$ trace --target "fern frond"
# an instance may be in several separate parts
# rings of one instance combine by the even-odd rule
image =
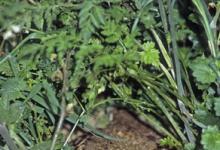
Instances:
[[[87,40],[91,37],[91,34],[96,30],[94,29],[99,28],[105,23],[104,14],[104,10],[100,5],[99,7],[99,3],[94,0],[87,0],[82,3],[80,7],[81,7],[79,14],[79,27],[81,30],[81,34],[82,38],[86,41]]]

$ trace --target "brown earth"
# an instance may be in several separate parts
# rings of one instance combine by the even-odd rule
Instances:
[[[128,112],[124,110],[114,110],[113,113],[113,121],[103,130],[102,131],[107,134],[110,135],[124,139],[125,140],[117,141],[112,141],[90,135],[84,136],[80,142],[75,143],[75,146],[77,150],[156,150],[160,149],[158,146],[159,141],[161,137],[154,131],[149,127],[144,124],[138,120],[131,114]]]

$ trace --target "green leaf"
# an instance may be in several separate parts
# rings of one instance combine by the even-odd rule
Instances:
[[[205,150],[219,150],[220,146],[220,132],[218,128],[216,127],[218,126],[208,126],[208,128],[204,130],[203,131],[201,143],[203,146]]]
[[[94,54],[96,55],[100,53],[101,52],[103,52],[103,45],[101,45],[101,43],[97,40],[92,40],[91,43],[82,45],[81,47],[80,45],[80,50],[76,53],[75,57],[78,59],[82,59],[82,60],[86,58],[88,58],[89,55],[90,57],[94,55]]]
[[[122,59],[121,61],[122,55],[118,54],[113,54],[111,55],[102,55],[95,58],[95,61],[94,70],[98,70],[99,68],[99,67],[103,66],[104,67],[113,67],[113,66],[118,64],[121,63]]]
[[[141,53],[141,61],[145,63],[146,64],[150,64],[156,66],[156,67],[159,66],[160,61],[159,58],[159,52],[156,48],[155,50],[155,44],[152,42],[147,42],[149,43],[145,43],[143,46],[144,51],[142,52]]]
[[[106,36],[106,42],[110,43],[114,43],[118,41],[118,39],[119,41],[122,35],[122,31],[120,26],[113,21],[108,21],[103,28],[102,35]]]
[[[85,1],[80,5],[79,20],[79,26],[81,30],[81,35],[84,41],[86,41],[90,38],[92,34],[95,30],[96,28],[100,28],[103,23],[104,25],[104,19],[103,14],[104,16],[104,11],[102,7],[98,6],[94,1]]]
[[[2,83],[0,91],[0,95],[2,96],[3,100],[7,100],[8,101],[13,100],[24,97],[22,93],[22,91],[26,90],[26,86],[27,88],[25,81],[22,80],[24,79],[18,78],[11,78]]]
[[[220,128],[220,119],[213,114],[209,112],[206,108],[200,108],[195,110],[194,118],[198,120],[200,122],[207,126],[210,125],[218,125]]]
[[[0,122],[5,122],[6,124],[10,124],[15,122],[19,119],[22,114],[23,110],[24,112],[24,108],[22,104],[23,103],[16,102],[18,103],[14,103],[8,106],[7,106],[2,102],[0,102]]]
[[[28,96],[29,99],[33,98],[33,97],[39,93],[42,87],[43,86],[39,83],[35,85],[34,85],[31,90],[31,91]]]
[[[43,84],[43,88],[45,89],[46,95],[48,99],[50,104],[49,106],[55,114],[56,113],[58,112],[59,104],[57,97],[56,99],[56,94],[54,90],[50,84],[46,81],[44,81]]]
[[[32,95],[33,102],[34,100],[37,104],[41,105],[44,109],[50,110],[50,106],[49,108],[47,101],[46,103],[45,101],[41,96],[35,95],[33,97]],[[57,112],[56,111],[56,113],[57,113]]]
[[[211,61],[210,59],[202,57],[199,57],[197,58],[189,65],[193,72],[193,76],[195,77],[197,81],[203,84],[209,84],[215,81],[217,77],[216,73],[215,73],[209,65]]]

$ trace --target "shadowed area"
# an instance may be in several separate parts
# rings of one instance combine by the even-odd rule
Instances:
[[[113,121],[108,125],[106,129],[103,130],[103,132],[116,137],[120,137],[126,140],[118,141],[111,141],[100,138],[93,136],[88,136],[86,142],[85,140],[78,143],[77,148],[77,150],[155,150],[159,149],[158,144],[160,137],[156,132],[139,121],[131,114],[125,110],[121,110],[115,109],[113,111]]]

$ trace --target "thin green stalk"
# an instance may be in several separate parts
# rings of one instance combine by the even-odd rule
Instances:
[[[160,63],[160,65],[159,65],[162,70],[165,74],[167,78],[172,86],[173,87],[177,89],[177,86],[174,80],[169,72],[164,65]]]
[[[169,93],[176,97],[177,99],[181,100],[184,104],[185,105],[191,109],[193,110],[194,107],[193,106],[190,102],[189,100],[184,97],[179,95],[176,90],[176,89],[171,88],[173,87],[166,86],[166,84],[167,83],[163,82],[163,80],[158,80],[160,81],[154,81],[153,83],[149,82],[146,83],[148,84],[147,85],[152,87],[153,88],[157,91],[158,91],[159,95],[160,93],[164,93],[164,95],[168,95],[166,94]],[[143,80],[143,82],[146,82],[146,81]],[[162,91],[164,92],[159,92]]]
[[[150,97],[155,103],[160,109],[161,107],[161,109],[168,119],[181,139],[184,141],[186,141],[186,139],[184,135],[181,131],[179,127],[175,121],[169,113],[165,106],[162,103],[158,98],[158,100],[151,94],[153,93],[152,89],[147,89],[144,91],[151,91],[146,94],[150,96]],[[125,99],[125,101],[129,98],[125,95],[124,94],[115,84],[111,82],[111,86],[118,95],[124,99]],[[173,105],[175,105],[174,103]]]
[[[158,88],[150,83],[146,81],[141,81],[146,85],[142,85],[142,86],[145,91],[147,90],[146,86],[153,89],[158,95],[159,96],[161,96],[165,101],[163,102],[166,102],[166,105],[169,106],[169,107],[174,114],[175,112],[175,115],[179,117],[182,121],[185,121],[185,116],[181,115],[180,114],[176,107],[176,105],[171,97],[167,96],[167,94],[162,91],[160,91],[162,90]],[[190,116],[190,114],[186,114],[186,116]],[[173,94],[172,91],[171,93]],[[141,82],[140,84],[142,84]]]
[[[171,74],[174,76],[172,77],[167,69],[160,63],[160,67],[167,77],[172,86],[177,88],[177,86],[174,80],[175,78],[174,70],[173,69],[173,65],[169,55],[168,54],[165,48],[165,47],[160,39],[158,35],[154,29],[151,29],[151,31],[155,38],[161,51],[164,58],[168,66],[168,68],[172,69],[171,70]]]
[[[166,13],[164,8],[163,1],[162,0],[158,0],[159,8],[159,10],[162,22],[164,30],[167,35],[168,32],[168,25]]]
[[[176,41],[176,34],[173,17],[173,11],[176,0],[169,0],[168,3],[168,11],[169,13],[168,18],[170,27],[171,39],[174,58],[175,66],[175,70],[176,78],[177,82],[178,92],[180,96],[184,96],[185,94],[183,88],[181,73],[181,66],[178,57],[178,47]],[[190,142],[190,143],[195,144],[195,138],[191,130],[190,131],[190,127],[189,123],[190,119],[189,117],[188,120],[184,122],[184,124],[188,138]],[[183,114],[189,114],[189,113],[185,106],[183,102],[178,99],[178,103],[180,110]]]
[[[155,38],[161,51],[164,58],[168,67],[168,68],[172,68],[172,62],[169,55],[168,54],[165,48],[165,47],[160,39],[158,35],[154,29],[151,29],[151,31]]]
[[[154,119],[147,115],[144,115],[145,116],[144,118],[148,121],[149,121],[150,124],[153,125],[154,128],[159,132],[163,134],[171,137],[176,140],[176,138],[172,136],[173,135],[169,133],[166,129],[161,126],[161,124]],[[178,134],[181,138],[181,139],[186,140],[186,139],[183,134],[180,130],[175,122],[164,106],[160,106],[164,104],[159,104],[161,103],[157,101],[156,103],[161,109],[162,107],[162,110],[167,117],[170,121],[171,123],[174,127]],[[121,97],[127,101],[128,98],[127,97],[115,84],[111,82],[111,86],[116,93]],[[139,113],[141,112],[140,110]],[[141,115],[142,116],[143,116],[143,114]],[[137,109],[136,107],[135,109]]]
[[[168,51],[169,52],[171,52],[170,43],[170,37],[169,39],[170,36],[168,24],[167,15],[166,14],[164,5],[162,0],[158,0],[159,8],[159,10],[162,22],[166,37],[167,44],[169,45],[167,45]],[[173,74],[174,76],[174,72],[172,72]]]
[[[160,90],[162,89],[159,89],[155,86],[149,82],[145,80],[140,81],[146,85],[144,86],[149,86],[147,87],[152,88],[156,91],[158,91],[156,92],[162,96],[167,95],[162,93],[164,92]],[[170,107],[171,108],[172,108],[176,109],[176,105],[174,101],[170,98],[166,99],[168,98],[165,99],[168,100],[167,103]],[[144,89],[147,90],[147,89],[148,88]]]
[[[207,9],[207,7],[204,1],[205,0],[192,0],[193,3],[196,7],[201,16],[201,21],[203,25],[208,39],[208,43],[212,56],[215,57],[217,56],[217,43],[215,39],[213,31],[210,26],[210,15]]]
[[[175,1],[176,0],[172,1],[172,5],[171,2],[171,0],[169,0],[169,15],[168,19],[169,17],[170,30],[171,34],[172,48],[173,53],[174,57],[175,67],[175,71],[177,83],[178,91],[181,96],[185,94],[184,93],[182,82],[181,73],[181,68],[180,63],[178,57],[178,49],[176,41],[176,35],[175,28],[173,20],[173,12]]]
[[[183,72],[183,77],[187,87],[190,93],[191,98],[192,100],[191,101],[194,106],[196,105],[194,104],[198,104],[198,102],[196,98],[193,90],[192,87],[189,77],[187,70],[184,64],[183,63],[184,74]]]
[[[177,89],[169,84],[165,82],[162,79],[158,78],[154,78],[153,80],[153,76],[151,74],[147,73],[143,70],[138,69],[134,69],[134,73],[128,71],[127,74],[129,76],[135,79],[139,79],[137,80],[141,82],[140,83],[144,82],[147,83],[146,85],[151,87],[158,91],[158,93],[165,92],[165,93],[169,93],[176,97],[180,100],[188,107],[193,110],[193,106],[188,99],[186,99],[178,94]],[[177,104],[172,100],[169,102],[175,106]],[[185,112],[186,115],[188,115],[190,114]],[[158,88],[159,87],[161,88]]]
[[[164,105],[162,100],[159,99],[159,98],[152,89],[148,89],[147,94],[152,100],[161,110],[165,115],[169,121],[171,125],[172,125],[176,132],[183,142],[186,142],[187,140],[183,133],[180,129],[180,127],[173,118],[172,116]]]

